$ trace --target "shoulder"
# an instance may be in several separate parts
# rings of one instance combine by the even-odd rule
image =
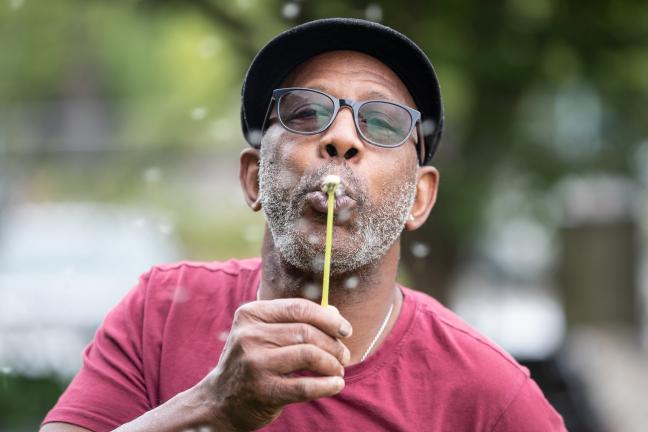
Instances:
[[[181,261],[173,263],[161,264],[152,267],[148,274],[162,275],[166,277],[177,277],[180,275],[209,275],[207,274],[215,275],[219,274],[233,276],[239,276],[246,273],[257,272],[260,268],[261,261],[260,258],[251,258],[247,259],[232,259],[225,261],[210,261],[206,262],[200,261]]]
[[[210,262],[184,261],[157,265],[141,276],[139,285],[128,295],[138,301],[144,314],[149,318],[158,318],[164,320],[171,309],[185,311],[201,309],[208,304],[217,304],[221,307],[230,306],[236,309],[240,303],[251,300],[256,286],[260,278],[261,262],[259,258],[240,260],[233,259],[221,262],[214,261]]]
[[[414,335],[412,343],[416,349],[424,352],[426,357],[434,359],[432,375],[444,383],[440,385],[447,393],[449,400],[458,395],[457,406],[484,414],[490,427],[507,422],[518,427],[526,421],[540,421],[543,425],[546,418],[561,424],[560,418],[546,400],[542,392],[533,381],[527,368],[523,367],[506,351],[468,324],[453,312],[428,295],[404,288],[404,294],[417,306],[412,327]],[[525,419],[521,412],[526,412],[537,420],[529,418]],[[563,430],[551,428],[545,430]],[[540,430],[532,428],[523,430]],[[450,405],[456,404],[450,400]]]
[[[213,291],[225,286],[249,283],[260,275],[261,263],[260,258],[252,258],[243,260],[233,259],[221,262],[219,261],[202,262],[196,261],[182,261],[174,263],[155,265],[143,277],[150,290],[189,290],[195,293],[201,291]]]
[[[529,376],[528,370],[517,363],[513,357],[500,347],[466,322],[456,314],[433,298],[426,294],[405,288],[404,292],[416,305],[415,319],[423,334],[434,338],[439,347],[450,355],[470,354],[492,364],[501,364],[500,367],[508,370],[515,375],[519,375],[523,378]]]
[[[418,322],[417,324],[427,330],[427,334],[437,336],[439,342],[444,349],[459,349],[482,355],[486,358],[509,367],[516,372],[528,376],[528,370],[517,363],[510,354],[470,325],[449,309],[427,294],[404,288],[404,293],[416,306],[415,318]]]

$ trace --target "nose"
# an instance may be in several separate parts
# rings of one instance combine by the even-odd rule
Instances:
[[[327,130],[323,132],[319,144],[319,148],[320,156],[324,158],[333,158],[340,157],[346,160],[355,161],[359,160],[363,151],[364,145],[356,129],[352,110],[348,107],[342,107],[331,125]]]

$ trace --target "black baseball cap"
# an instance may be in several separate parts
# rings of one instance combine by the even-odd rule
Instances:
[[[376,58],[392,69],[400,78],[411,94],[421,114],[425,148],[421,163],[426,165],[431,160],[438,146],[443,130],[444,119],[442,102],[439,84],[433,66],[424,52],[409,38],[389,27],[366,20],[347,18],[327,18],[308,22],[292,28],[278,35],[264,46],[254,58],[244,80],[242,90],[241,120],[243,133],[247,142],[256,148],[260,147],[261,130],[273,92],[293,69],[310,58],[325,52],[339,50],[349,50],[361,52]]]

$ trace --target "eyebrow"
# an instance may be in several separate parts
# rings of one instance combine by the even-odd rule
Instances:
[[[375,100],[383,100],[387,101],[398,102],[393,96],[389,96],[379,91],[373,90],[371,92],[365,93],[360,101]],[[314,85],[307,88],[309,88],[321,91],[329,94],[334,93],[324,85]]]

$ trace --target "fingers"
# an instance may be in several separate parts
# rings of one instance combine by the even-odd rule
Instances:
[[[339,340],[332,337],[312,325],[299,323],[291,323],[287,324],[265,324],[261,327],[259,336],[265,343],[269,343],[281,347],[290,345],[307,344],[315,345],[335,357],[342,365],[346,365],[350,360],[350,352],[346,346]]]
[[[307,344],[294,345],[268,350],[265,356],[264,361],[266,367],[271,370],[282,375],[301,370],[308,370],[326,376],[338,376],[342,377],[344,374],[344,368],[338,359],[329,353],[324,351],[315,345]]]
[[[351,336],[352,330],[351,324],[338,313],[336,308],[323,308],[317,304],[311,301],[303,299],[275,299],[277,300],[251,302],[240,307],[237,311],[237,317],[234,319],[242,319],[246,318],[258,320],[268,323],[305,323],[313,325],[334,338]]]
[[[279,405],[284,405],[290,403],[305,401],[332,396],[342,391],[345,385],[344,379],[336,375],[331,377],[294,377],[275,380],[272,385],[272,389],[270,393],[272,403]]]

